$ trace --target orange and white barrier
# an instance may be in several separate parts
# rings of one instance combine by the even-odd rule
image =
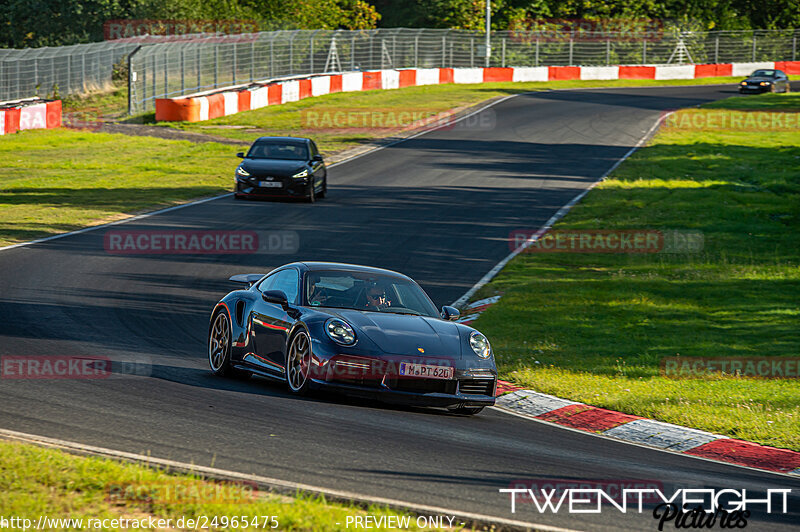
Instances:
[[[727,76],[745,76],[759,68],[778,68],[789,74],[800,74],[800,61],[784,62],[733,63],[721,64],[673,65],[566,66],[458,68],[397,69],[310,76],[306,78],[259,83],[244,87],[226,89],[210,94],[199,94],[186,97],[156,100],[156,120],[161,121],[202,121],[271,105],[276,105],[331,93],[373,90],[387,90],[407,87],[451,83],[474,84],[480,83],[570,80],[602,80],[635,79],[674,80]]]
[[[62,123],[62,104],[60,100],[48,101],[35,99],[1,104],[0,109],[0,135],[10,134],[21,130],[36,129],[50,129],[60,127]]]

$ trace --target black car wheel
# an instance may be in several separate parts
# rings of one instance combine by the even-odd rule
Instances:
[[[224,311],[220,310],[213,319],[213,324],[210,332],[208,345],[209,363],[212,371],[215,375],[240,378],[246,379],[250,377],[251,373],[232,368],[230,364],[231,340],[231,329],[229,320],[227,315]]]
[[[323,180],[323,184],[322,188],[320,192],[317,196],[319,199],[323,199],[326,195],[327,191],[327,179]]]
[[[316,197],[315,188],[313,183],[313,181],[309,187],[309,191],[306,200],[309,203],[313,203],[316,201]]]
[[[481,412],[485,407],[462,407],[464,406],[451,409],[450,410],[451,413],[459,415],[464,415],[468,416],[471,415],[475,415]]]
[[[304,330],[300,329],[293,337],[290,343],[290,347],[288,351],[286,363],[286,377],[289,389],[293,393],[301,395],[307,393],[309,385],[309,380],[308,376],[311,368],[311,344],[309,336]]]

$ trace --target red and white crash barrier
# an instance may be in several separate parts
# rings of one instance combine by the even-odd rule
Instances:
[[[50,100],[30,99],[0,104],[0,135],[9,134],[22,130],[35,129],[50,129],[60,127],[62,123],[62,102],[58,100]]]
[[[183,97],[156,100],[156,120],[161,121],[203,121],[240,112],[332,93],[387,89],[450,83],[469,84],[497,82],[518,82],[568,80],[606,80],[631,79],[676,80],[728,76],[745,76],[760,68],[777,68],[789,74],[800,74],[800,61],[781,62],[730,63],[720,64],[671,65],[571,66],[456,68],[400,69],[356,72],[311,76],[306,78],[260,83]]]

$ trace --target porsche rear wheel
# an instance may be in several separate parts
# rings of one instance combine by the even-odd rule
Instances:
[[[309,376],[311,364],[311,344],[309,336],[304,330],[300,330],[294,336],[290,344],[286,362],[286,376],[289,389],[293,393],[301,395],[307,393],[309,385]]]
[[[227,315],[224,311],[220,310],[214,317],[209,335],[208,349],[209,359],[209,363],[212,371],[215,375],[245,379],[249,378],[252,374],[248,372],[236,369],[230,366],[231,342],[232,336],[230,322]]]

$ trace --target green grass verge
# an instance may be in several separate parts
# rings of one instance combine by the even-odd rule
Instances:
[[[766,94],[755,96],[746,96],[730,98],[704,104],[700,107],[713,109],[749,110],[772,111],[800,111],[800,93],[791,93],[787,94]]]
[[[31,130],[4,137],[0,143],[0,245],[37,238],[119,218],[129,214],[175,204],[231,190],[236,163],[235,147],[213,143],[195,144],[190,142],[62,129],[54,130]]]
[[[515,258],[478,296],[504,292],[502,300],[478,318],[476,325],[492,339],[502,376],[523,386],[573,400],[770,445],[800,450],[800,381],[796,379],[764,379],[730,376],[678,380],[662,376],[659,365],[663,357],[723,357],[800,356],[800,131],[797,120],[793,128],[719,127],[685,127],[683,117],[718,113],[717,109],[681,111],[645,148],[639,150],[557,224],[555,229],[682,229],[704,233],[704,250],[694,254],[623,254],[527,253]],[[795,109],[797,98],[768,95],[730,99],[714,108]]]
[[[193,123],[162,122],[158,125],[234,139],[249,143],[259,136],[272,135],[306,136],[314,138],[322,151],[327,155],[363,144],[379,138],[397,134],[403,128],[331,127],[324,120],[342,111],[378,113],[381,118],[368,124],[389,125],[404,112],[410,112],[421,118],[429,118],[454,109],[464,108],[492,98],[530,91],[576,88],[609,87],[639,87],[736,83],[740,78],[725,77],[665,81],[643,80],[569,81],[436,85],[398,89],[330,94],[276,106],[272,106],[206,121]],[[310,127],[315,121],[318,127]],[[360,126],[359,118],[354,121]]]
[[[246,485],[220,485],[185,475],[172,475],[136,464],[122,463],[99,458],[75,456],[58,450],[51,450],[29,445],[0,441],[0,516],[29,518],[37,523],[39,517],[84,519],[84,528],[51,525],[45,529],[89,529],[87,519],[146,519],[150,517],[172,519],[173,531],[179,518],[217,517],[219,524],[227,517],[229,525],[213,528],[217,530],[270,530],[262,516],[276,516],[279,530],[343,530],[348,516],[402,516],[405,515],[379,506],[361,508],[300,494],[292,498],[258,491]],[[243,516],[248,517],[248,525],[258,516],[258,527],[241,527]],[[234,517],[240,521],[236,524],[229,520]],[[103,526],[104,531],[117,528]]]

